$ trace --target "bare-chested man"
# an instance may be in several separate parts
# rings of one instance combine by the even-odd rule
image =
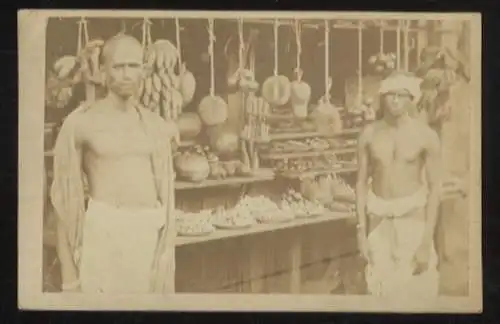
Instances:
[[[83,104],[67,117],[59,134],[54,153],[54,179],[51,191],[52,202],[58,218],[58,253],[61,265],[63,290],[96,293],[128,293],[173,292],[174,264],[174,245],[175,229],[168,211],[172,205],[173,176],[170,143],[176,131],[158,116],[138,105],[137,96],[143,76],[143,50],[141,44],[133,37],[120,34],[108,40],[103,49],[103,70],[108,92],[106,97],[91,104]],[[84,199],[84,179],[88,185],[89,200],[87,205]]]
[[[380,92],[383,117],[365,128],[359,138],[359,167],[357,185],[358,240],[361,252],[368,262],[365,273],[369,291],[372,295],[401,297],[403,293],[413,297],[422,296],[436,296],[438,292],[438,276],[433,239],[438,210],[441,172],[440,159],[440,144],[438,136],[429,126],[408,115],[408,111],[420,96],[420,80],[406,74],[396,74],[382,81]]]

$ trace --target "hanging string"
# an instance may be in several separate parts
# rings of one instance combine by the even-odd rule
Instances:
[[[404,22],[403,20],[404,30],[404,48],[405,66],[405,71],[409,71],[409,21],[405,20]]]
[[[358,26],[358,100],[360,105],[362,100],[363,94],[363,87],[362,70],[363,66],[362,61],[362,44],[363,38],[362,40],[363,27],[363,23],[359,21]]]
[[[380,28],[379,33],[380,31],[380,54],[383,54],[384,52],[384,30],[385,24],[383,20],[381,20],[380,24]]]
[[[396,30],[397,36],[397,63],[396,61],[397,66],[397,70],[400,70],[401,66],[400,62],[401,60],[401,22],[402,21],[398,20],[397,31]]]
[[[182,54],[181,47],[181,43],[180,30],[181,32],[180,22],[178,17],[176,17],[175,20],[176,41],[176,46],[178,54],[178,67],[180,75],[182,73],[183,73],[182,59],[181,52]]]
[[[240,69],[244,69],[245,65],[244,59],[245,45],[244,38],[243,19],[239,17],[238,22],[238,34],[239,42],[238,59],[239,67]]]
[[[214,18],[209,18],[208,22],[209,46],[208,49],[210,60],[210,95],[213,96],[215,95],[215,77],[214,56],[214,44],[215,40],[214,29]]]
[[[275,19],[274,24],[274,75],[277,76],[278,74],[278,31],[278,23],[279,25],[278,19]]]
[[[303,74],[302,70],[301,69],[301,55],[302,51],[301,40],[301,36],[302,30],[301,25],[298,19],[295,19],[295,32],[296,40],[297,52],[296,67],[295,71],[297,76],[297,80],[300,82],[302,78]]]
[[[326,103],[330,103],[330,91],[332,84],[332,80],[329,73],[330,68],[329,67],[329,42],[330,34],[329,36],[330,30],[329,21],[325,19],[324,25],[325,23],[324,34],[324,54],[325,76],[325,95],[324,99]]]
[[[84,46],[82,37],[83,33],[83,27],[85,19],[85,18],[82,17],[77,23],[78,25],[78,29],[77,48],[77,54],[80,55],[82,50]]]
[[[83,26],[84,38],[85,46],[89,41],[88,24],[88,21],[86,19],[82,18],[83,20]]]
[[[150,44],[150,35],[148,38],[148,36],[150,33],[150,27],[152,23],[149,18],[144,18],[142,26],[142,43],[143,49],[146,49]]]

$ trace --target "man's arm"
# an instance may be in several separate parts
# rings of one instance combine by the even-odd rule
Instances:
[[[432,244],[438,215],[438,209],[440,201],[440,197],[442,177],[441,150],[440,140],[436,132],[430,129],[427,138],[427,148],[425,158],[425,168],[429,191],[426,213],[426,225],[423,240],[423,244],[430,245]]]
[[[358,218],[360,228],[358,232],[366,236],[367,232],[366,204],[368,188],[368,142],[372,132],[371,130],[371,126],[369,126],[363,130],[358,140],[358,170],[356,186],[356,207]]]

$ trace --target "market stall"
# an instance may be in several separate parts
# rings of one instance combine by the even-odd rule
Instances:
[[[325,293],[341,288],[344,292],[362,291],[361,268],[357,264],[353,187],[356,169],[356,142],[360,129],[375,118],[372,98],[363,91],[363,67],[367,61],[386,70],[394,69],[402,61],[409,70],[409,48],[400,45],[401,31],[397,29],[397,55],[386,55],[381,46],[379,59],[371,60],[363,57],[363,33],[377,31],[382,27],[373,22],[339,21],[218,20],[186,19],[145,20],[81,19],[74,25],[78,27],[75,55],[48,57],[46,145],[47,172],[50,185],[51,147],[64,116],[82,100],[96,100],[102,93],[102,79],[98,67],[102,41],[120,30],[132,34],[142,41],[145,51],[146,76],[141,90],[140,101],[146,107],[179,126],[182,141],[173,158],[176,171],[175,211],[178,230],[176,284],[177,292],[214,292],[293,293],[306,292],[306,283],[325,279],[331,284]],[[358,71],[356,99],[345,105],[344,85],[347,78],[332,78],[333,30],[355,30],[358,58],[354,69]],[[314,34],[308,41],[321,41],[322,51],[305,54],[311,48],[303,34],[305,29]],[[47,217],[45,244],[54,245],[53,219]],[[322,58],[321,67],[315,66],[319,60],[303,59],[314,55]],[[111,35],[100,35],[97,31],[104,31]],[[92,24],[99,26],[90,33]],[[48,28],[56,28],[60,21]],[[408,37],[403,35],[405,45]]]

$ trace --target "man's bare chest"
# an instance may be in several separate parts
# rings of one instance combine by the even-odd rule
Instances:
[[[153,145],[151,140],[146,133],[142,125],[131,123],[126,124],[118,123],[107,123],[97,122],[85,128],[84,137],[84,143],[87,150],[100,157],[112,157],[135,156],[146,156],[152,153]]]
[[[382,131],[373,135],[369,146],[370,156],[373,161],[381,164],[389,166],[395,163],[404,163],[409,164],[420,161],[425,150],[425,146],[422,141],[422,138],[418,136],[415,132],[407,131],[400,132]]]

